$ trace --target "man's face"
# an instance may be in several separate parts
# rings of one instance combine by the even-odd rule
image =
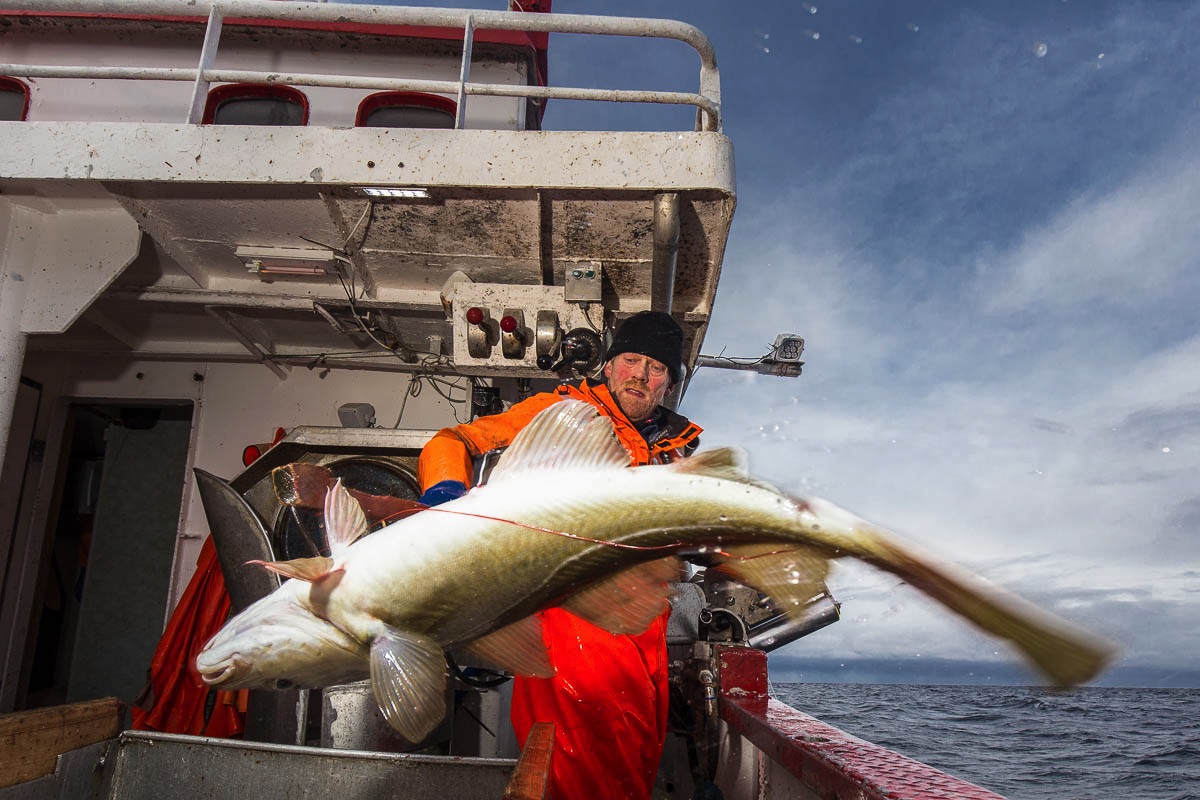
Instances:
[[[649,418],[656,407],[661,404],[665,396],[671,388],[670,374],[666,366],[658,360],[637,353],[621,353],[606,363],[604,371],[608,389],[629,420],[636,423]]]

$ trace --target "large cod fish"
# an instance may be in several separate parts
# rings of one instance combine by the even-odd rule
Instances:
[[[819,590],[832,559],[855,557],[894,574],[983,629],[1010,642],[1056,686],[1076,685],[1094,678],[1112,655],[1110,647],[1046,612],[961,569],[937,561],[825,500],[793,498],[748,476],[738,450],[712,449],[669,465],[632,468],[608,421],[586,403],[566,399],[540,413],[514,440],[488,482],[455,501],[408,516],[366,537],[367,522],[359,504],[338,482],[326,497],[325,522],[332,555],[264,565],[292,579],[230,620],[197,657],[196,666],[205,683],[227,689],[313,687],[370,677],[382,714],[402,736],[417,743],[445,716],[446,650],[458,650],[519,675],[552,676],[536,612],[556,604],[614,633],[639,633],[665,608],[669,582],[678,575],[678,556],[702,551],[708,563],[770,596],[780,609],[799,608]]]

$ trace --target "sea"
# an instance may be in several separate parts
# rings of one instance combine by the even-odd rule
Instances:
[[[1200,800],[1200,689],[1086,688],[1062,691],[1033,687],[802,683],[774,683],[776,699],[855,736],[886,747],[1015,800]]]

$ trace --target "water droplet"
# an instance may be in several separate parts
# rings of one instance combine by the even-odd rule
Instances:
[[[820,33],[816,31],[806,29],[803,33],[804,36],[813,40],[820,40]]]
[[[919,32],[920,28],[916,23],[910,22],[905,25],[909,31],[915,32]]]
[[[1171,448],[1168,446],[1164,446],[1162,449],[1162,453],[1166,454],[1171,452]]]
[[[719,521],[723,522],[727,522],[729,518],[728,517],[728,516],[723,514],[718,517]]]
[[[819,12],[817,6],[807,3],[803,3],[801,8],[811,14],[815,14]]]
[[[848,38],[851,43],[859,45],[863,43],[863,37],[856,35],[850,35]]]
[[[1033,51],[1034,55],[1039,58],[1045,57],[1048,51],[1047,43],[1038,41],[1034,44]]]

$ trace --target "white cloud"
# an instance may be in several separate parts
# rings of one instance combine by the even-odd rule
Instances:
[[[694,381],[684,409],[706,427],[705,444],[736,444],[748,449],[754,472],[790,490],[825,496],[1118,641],[1131,664],[1200,663],[1200,630],[1194,624],[1200,563],[1200,430],[1200,159],[1194,99],[1172,118],[1157,117],[1172,65],[1191,57],[1184,43],[1196,7],[1171,21],[1137,4],[1120,17],[1035,36],[966,18],[955,44],[933,54],[919,84],[892,86],[857,129],[845,129],[850,156],[815,168],[806,182],[740,187],[739,209],[706,353],[728,344],[731,355],[758,355],[781,328],[807,337],[806,373],[795,381],[703,370]],[[831,581],[843,603],[843,621],[794,647],[831,656],[986,658],[1003,649],[887,575],[849,564]],[[1034,38],[1052,43],[1045,60],[1028,54]],[[1110,50],[1100,71],[1095,64],[1095,42]],[[1114,127],[1095,130],[1101,117]]]
[[[1138,307],[1178,291],[1181,280],[1193,284],[1200,261],[1200,148],[1194,147],[1195,131],[1189,131],[1187,147],[1170,151],[1118,187],[1104,193],[1086,192],[1044,225],[1028,233],[1019,247],[998,264],[985,266],[984,295],[986,311],[1002,313],[1033,308],[1063,309],[1085,305]]]

